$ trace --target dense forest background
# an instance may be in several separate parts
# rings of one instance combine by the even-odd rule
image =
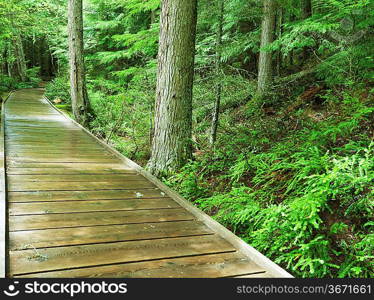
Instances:
[[[374,277],[374,194],[373,131],[374,127],[373,90],[374,8],[372,0],[245,0],[198,0],[192,111],[191,157],[182,166],[157,173],[163,180],[257,249],[298,277]],[[95,134],[144,167],[150,158],[155,129],[155,103],[160,23],[160,0],[85,0],[83,9],[86,80],[90,108],[86,126]],[[66,0],[0,0],[0,93],[19,88],[36,87],[47,81],[46,94],[61,109],[71,114],[71,100],[69,76],[68,17]]]

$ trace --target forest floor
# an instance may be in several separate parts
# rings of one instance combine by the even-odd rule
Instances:
[[[373,98],[369,87],[358,89],[332,88],[310,82],[299,95],[282,102],[277,101],[259,106],[253,101],[228,109],[221,114],[220,139],[214,150],[204,146],[198,147],[194,154],[194,159],[178,173],[165,179],[167,183],[249,243],[280,264],[295,276],[310,277],[374,277],[373,263],[374,243],[373,227],[374,191],[372,185],[374,178],[374,166],[373,161],[374,145]]]

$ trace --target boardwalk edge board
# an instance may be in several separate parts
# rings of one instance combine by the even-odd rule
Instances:
[[[0,141],[0,278],[5,278],[6,276],[7,244],[6,242],[7,238],[7,209],[6,186],[6,177],[5,154],[5,104],[14,91],[10,91],[6,98],[2,101],[1,106],[1,118]]]
[[[229,230],[206,214],[176,192],[172,190],[150,173],[134,162],[126,157],[106,143],[98,138],[93,134],[77,122],[64,113],[57,109],[53,103],[43,94],[44,99],[49,103],[49,105],[65,118],[72,122],[90,136],[92,137],[117,157],[128,166],[134,169],[158,187],[162,191],[173,199],[200,221],[236,248],[239,252],[243,254],[259,266],[264,268],[269,273],[270,277],[281,278],[293,278],[293,276],[265,256],[254,248],[246,243]]]

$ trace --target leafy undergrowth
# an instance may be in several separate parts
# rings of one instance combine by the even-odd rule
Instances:
[[[0,94],[2,93],[6,93],[12,90],[27,88],[33,88],[38,87],[41,81],[42,81],[39,77],[39,67],[35,67],[27,70],[26,75],[27,73],[27,80],[24,82],[19,81],[12,77],[2,74],[0,74]]]
[[[194,159],[179,173],[166,179],[167,183],[253,246],[298,277],[374,277],[374,224],[373,220],[374,198],[373,184],[374,180],[373,108],[370,104],[370,95],[345,91],[337,92],[326,91],[323,100],[318,103],[304,103],[299,107],[290,109],[286,104],[278,106],[276,111],[268,108],[250,109],[252,104],[240,107],[222,116],[221,130],[228,134],[223,134],[215,151],[199,151]]]

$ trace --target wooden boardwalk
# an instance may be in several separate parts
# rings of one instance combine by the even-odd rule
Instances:
[[[13,93],[3,106],[3,159],[6,169],[2,174],[6,182],[6,190],[2,189],[2,198],[6,201],[7,223],[1,227],[5,234],[5,252],[6,276],[15,277],[289,277],[289,274],[169,189],[134,163],[103,144],[71,120],[60,113],[44,98],[42,89],[25,89]]]

